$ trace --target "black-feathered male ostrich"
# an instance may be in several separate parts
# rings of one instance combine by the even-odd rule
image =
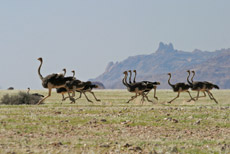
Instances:
[[[146,97],[147,98],[145,94],[144,95],[144,91],[147,89],[147,85],[145,83],[139,82],[134,83],[130,84],[127,82],[127,79],[128,73],[129,72],[125,71],[122,73],[125,75],[123,79],[122,80],[123,84],[126,86],[128,91],[132,93],[135,93],[135,96],[132,96],[130,100],[127,101],[127,103],[128,103],[137,97],[137,96],[142,95],[142,101],[143,100],[144,100],[143,98]]]
[[[78,80],[74,80],[70,81],[67,81],[65,85],[66,88],[70,99],[71,98],[72,98],[75,97],[75,93],[77,90],[81,90],[85,88],[84,87],[91,84],[91,82],[89,81],[85,82]],[[93,102],[89,100],[86,95],[85,95],[88,101],[91,102]],[[72,102],[75,103],[75,99],[72,99]],[[72,93],[72,97],[70,95],[70,93]]]
[[[59,94],[62,94],[62,101],[64,101],[66,99],[64,95],[64,94],[68,93],[67,89],[64,87],[60,87],[62,88],[56,88],[56,92]],[[70,71],[73,73],[73,77],[72,75],[73,79],[75,79],[75,71],[74,70]],[[63,70],[65,72],[64,74],[65,76],[66,71],[65,67]],[[70,91],[71,91],[71,90],[70,89]]]
[[[54,88],[58,88],[65,87],[66,82],[68,81],[72,81],[73,79],[73,77],[64,77],[64,75],[63,74],[59,74],[55,73],[48,75],[45,77],[42,76],[40,71],[43,63],[43,59],[41,57],[37,59],[40,61],[40,66],[38,68],[38,74],[42,82],[42,85],[43,87],[48,89],[48,96],[47,96],[40,100],[37,104],[38,104],[42,103],[45,99],[51,96],[51,90]],[[74,98],[70,98],[71,100]]]
[[[168,73],[169,76],[168,83],[172,88],[174,92],[178,92],[178,94],[175,98],[168,102],[169,103],[170,103],[179,97],[181,92],[187,92],[192,100],[194,100],[191,95],[189,91],[190,85],[189,85],[185,83],[181,83],[171,84],[170,81],[171,77],[171,73]]]
[[[80,88],[76,89],[77,90],[75,91],[80,93],[80,95],[76,100],[81,98],[82,92],[84,94],[87,100],[88,101],[92,103],[92,101],[88,99],[87,95],[84,93],[88,92],[92,94],[96,101],[100,101],[100,99],[97,99],[94,93],[93,91],[92,93],[92,89],[94,88],[98,88],[98,86],[89,81],[85,82],[82,83],[85,83],[85,86]],[[71,71],[73,72],[73,77],[75,75],[75,71]]]
[[[206,97],[205,90],[206,92],[206,84],[205,86],[204,82],[197,81],[195,82],[194,83],[193,78],[195,74],[194,73],[191,79],[191,81],[189,80],[190,74],[190,70],[187,70],[188,74],[187,81],[191,87],[192,92],[193,91],[197,91],[197,96],[193,98],[196,98],[197,101],[199,97]],[[199,96],[200,91],[201,92],[203,92],[204,96]],[[188,100],[190,101],[193,99]]]
[[[88,101],[92,103],[92,101],[88,99],[88,98],[85,93],[87,92],[91,93],[94,97],[96,101],[100,101],[101,100],[97,99],[95,95],[92,91],[93,88],[98,88],[98,86],[94,84],[93,84],[89,81],[85,82],[78,80],[75,79],[75,80],[66,83],[66,88],[57,88],[57,93],[61,93],[63,97],[62,101],[63,100],[64,100],[69,97],[64,97],[65,92],[66,93],[68,93],[68,89],[70,94],[71,93],[73,93],[72,97],[76,96],[75,95],[75,92],[72,91],[76,90],[75,91],[80,93],[80,95],[76,100],[81,98],[82,93],[83,93]],[[75,72],[73,69],[72,74],[73,72],[73,77],[75,76]],[[75,102],[74,100],[73,102]]]
[[[146,81],[140,81],[146,84],[147,86],[146,91],[145,89],[144,93],[147,97],[147,95],[153,88],[154,90],[154,97],[157,101],[158,99],[158,97],[156,95],[156,91],[157,85],[160,85],[160,82],[156,82]],[[135,74],[133,81],[133,83],[136,83],[136,77],[137,73],[136,70],[133,70],[133,71]],[[151,100],[150,102],[152,102]]]
[[[218,102],[214,97],[212,93],[211,94],[210,90],[214,89],[212,88],[219,89],[218,85],[216,85],[210,82],[205,81],[201,82],[205,85],[204,86],[202,90],[202,91],[206,91],[204,92],[204,96],[203,97],[207,96],[205,94],[205,92],[207,92],[210,99],[215,101],[216,104],[218,104]],[[193,79],[195,75],[195,71],[192,71],[193,75],[193,77],[191,79],[192,82],[194,82]],[[198,97],[197,98],[198,100]]]
[[[93,91],[92,93],[92,89],[94,88],[98,88],[98,86],[97,85],[92,83],[89,81],[88,84],[86,84],[84,88],[76,90],[76,91],[80,93],[80,95],[76,100],[81,98],[82,92],[85,96],[86,98],[89,102],[93,102],[92,101],[88,99],[87,95],[84,93],[88,92],[92,94],[96,101],[100,101],[100,99],[97,99],[94,93]]]

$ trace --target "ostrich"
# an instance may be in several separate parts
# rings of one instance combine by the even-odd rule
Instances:
[[[76,96],[75,95],[75,91],[78,92],[80,92],[80,94],[79,98],[75,99],[77,100],[77,99],[81,98],[82,92],[85,96],[86,98],[89,102],[93,102],[90,100],[89,100],[85,93],[86,92],[90,92],[94,97],[97,101],[101,101],[100,100],[96,98],[95,94],[91,91],[92,89],[97,87],[97,86],[92,84],[90,81],[84,82],[75,79],[75,72],[74,70],[72,71],[74,80],[66,83],[66,87],[64,88],[57,88],[57,93],[61,93],[63,97],[62,101],[69,97],[65,97],[64,98],[64,94],[67,93],[69,94],[69,96],[70,98],[70,94],[69,93],[72,93],[72,97]],[[73,101],[74,103],[75,101],[75,100]]]
[[[30,95],[36,96],[39,97],[44,97],[44,95],[37,93],[30,94],[29,91],[30,93],[30,88],[28,86],[27,90],[27,94]]]
[[[56,92],[60,94],[62,94],[62,101],[64,101],[66,99],[64,95],[65,94],[68,92],[66,88],[64,87],[60,87],[62,88],[56,88]],[[75,77],[75,71],[74,70],[70,71],[73,73],[73,77],[72,75],[73,79],[77,79]],[[64,67],[63,72],[64,70],[64,76],[66,74],[66,70]],[[70,91],[71,93],[71,90]]]
[[[190,70],[187,70],[188,74],[187,81],[191,87],[192,92],[193,91],[197,91],[197,94],[196,99],[197,101],[199,97],[206,97],[205,91],[206,85],[202,82],[195,82],[193,81],[194,75],[194,73],[191,79],[191,81],[189,81],[190,74]],[[204,96],[199,96],[200,91],[203,92]],[[193,99],[188,100],[190,101]]]
[[[66,82],[69,81],[69,82],[73,80],[73,77],[64,77],[64,75],[62,74],[57,74],[55,73],[48,75],[45,77],[42,76],[40,71],[43,63],[43,59],[41,57],[37,59],[40,61],[40,66],[38,68],[38,74],[42,82],[42,85],[43,87],[48,89],[48,95],[42,99],[37,103],[37,105],[41,103],[46,99],[51,96],[51,92],[53,88],[58,88],[65,87]],[[71,100],[73,100],[72,96],[70,99]]]
[[[84,82],[83,82],[79,80],[74,80],[70,81],[67,81],[65,85],[66,88],[69,96],[69,98],[71,98],[70,94],[72,91],[72,97],[75,97],[75,91],[82,91],[80,90],[84,89],[85,86],[89,86],[91,83],[90,81]],[[86,95],[84,94],[89,102],[91,102],[93,101],[90,101]],[[75,99],[73,99],[72,102],[75,103]]]
[[[69,97],[70,97],[70,93],[72,93],[72,97],[76,96],[75,95],[75,90],[76,92],[80,92],[80,94],[79,98],[76,99],[76,100],[80,98],[81,98],[81,94],[83,93],[88,101],[91,102],[93,101],[89,100],[85,93],[86,91],[87,93],[87,91],[91,93],[97,101],[101,101],[97,99],[93,92],[91,92],[92,88],[94,88],[94,87],[90,81],[84,82],[81,81],[76,79],[75,79],[74,75],[75,77],[75,72],[73,69],[72,73],[73,73],[74,80],[69,82],[69,80],[66,84],[66,89],[62,89],[63,92],[68,92]],[[63,99],[64,101],[67,97],[68,98],[67,96],[65,99],[63,95]],[[75,98],[73,102],[75,103]]]
[[[181,83],[171,84],[170,81],[171,77],[171,73],[168,73],[169,76],[168,83],[172,88],[174,92],[178,92],[178,94],[175,98],[168,102],[169,103],[170,103],[179,97],[181,92],[188,92],[189,95],[192,100],[194,100],[191,95],[189,91],[190,85],[189,85],[185,83]]]
[[[158,97],[156,97],[156,91],[157,85],[160,85],[160,82],[156,82],[144,81],[140,81],[142,82],[146,84],[147,84],[147,89],[143,92],[147,93],[144,95],[147,95],[153,88],[154,90],[154,97],[157,101],[158,99]],[[136,74],[137,74],[136,70],[133,70],[133,71],[135,74],[133,81],[134,84],[136,81]]]
[[[142,81],[143,83],[147,84],[147,89],[144,91],[146,96],[153,88],[154,90],[154,97],[157,101],[158,99],[158,97],[156,95],[156,91],[157,85],[160,85],[160,82],[156,82]]]
[[[202,97],[206,97],[205,92],[207,92],[210,99],[215,101],[216,104],[218,104],[218,102],[214,97],[212,93],[209,91],[213,89],[213,88],[218,89],[220,88],[216,85],[212,83],[205,81],[201,82],[205,85],[204,86],[202,90],[204,92],[204,96]],[[195,75],[195,71],[192,71],[193,75],[193,78],[192,76],[191,80],[193,83],[193,79]],[[197,98],[198,100],[198,97]]]
[[[149,92],[153,89],[154,89],[154,98],[158,100],[158,98],[156,96],[156,85],[158,85],[161,83],[157,82],[143,81],[140,82],[144,84],[148,87],[145,89],[145,91],[141,94],[142,93],[137,94],[139,95],[137,96],[142,95],[142,101],[143,103],[145,97],[149,102],[154,102],[150,100],[149,100],[148,96],[147,96]],[[131,70],[129,70],[130,74],[129,82],[130,84],[135,84],[136,82],[135,80],[137,72],[136,74],[136,70],[133,71],[135,74],[133,81],[133,83],[131,81],[131,77],[132,75]]]
[[[122,80],[123,84],[126,86],[128,91],[132,93],[135,93],[136,95],[131,97],[131,99],[126,102],[128,103],[132,100],[136,98],[137,96],[142,95],[142,101],[144,96],[145,98],[144,91],[146,90],[147,86],[145,83],[139,82],[131,84],[128,84],[127,79],[128,73],[129,72],[125,71],[122,73],[125,75],[123,79]]]
[[[98,86],[94,84],[92,84],[89,80],[90,83],[86,85],[85,86],[83,89],[75,90],[80,93],[80,96],[76,99],[80,99],[82,94],[83,93],[88,101],[91,102],[92,102],[92,101],[88,99],[87,95],[84,93],[87,92],[91,93],[94,97],[96,101],[100,101],[100,99],[97,99],[94,93],[93,91],[92,93],[92,89],[94,88],[98,88]]]
[[[97,99],[94,93],[93,91],[92,93],[92,89],[94,88],[98,88],[98,86],[94,84],[91,83],[93,82],[88,81],[83,83],[85,83],[85,86],[81,88],[75,89],[77,90],[75,91],[80,93],[80,95],[76,100],[81,98],[82,92],[84,94],[87,100],[88,101],[92,103],[94,103],[92,101],[88,99],[87,95],[84,93],[88,92],[91,93],[94,97],[96,101],[100,101],[100,99]],[[75,72],[73,72],[73,75],[75,75]]]

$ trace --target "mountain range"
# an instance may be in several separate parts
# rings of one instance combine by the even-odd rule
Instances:
[[[136,81],[148,80],[149,81],[158,81],[162,84],[157,87],[163,89],[168,89],[170,88],[167,81],[168,77],[167,73],[172,73],[172,77],[171,82],[173,83],[182,82],[186,82],[187,74],[188,76],[187,70],[195,70],[196,74],[193,81],[209,81],[218,85],[222,89],[230,89],[230,49],[222,49],[214,51],[203,51],[196,49],[191,52],[182,51],[174,49],[173,44],[167,44],[160,42],[158,49],[154,53],[147,55],[142,55],[132,56],[120,62],[109,62],[105,70],[105,72],[94,79],[91,79],[91,81],[97,81],[103,83],[107,89],[122,89],[126,87],[122,83],[122,79],[124,76],[123,72],[126,70],[137,70],[137,76]]]

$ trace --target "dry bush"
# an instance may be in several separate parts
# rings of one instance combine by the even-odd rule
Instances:
[[[28,94],[24,92],[19,92],[19,93],[15,95],[11,95],[7,94],[3,96],[0,102],[1,104],[12,105],[17,105],[26,104],[30,105],[37,104],[38,102],[41,98],[42,97],[31,95],[32,94]]]

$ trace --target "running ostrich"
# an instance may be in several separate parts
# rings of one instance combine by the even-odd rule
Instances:
[[[190,70],[187,70],[188,74],[187,81],[191,87],[192,92],[193,91],[197,91],[197,96],[193,98],[196,98],[197,101],[199,97],[206,97],[205,90],[206,92],[206,84],[205,86],[204,82],[195,82],[193,81],[194,75],[194,73],[191,79],[191,81],[189,81],[190,74]],[[199,96],[200,91],[203,92],[204,96]],[[188,100],[190,101],[193,99]]]
[[[97,99],[94,93],[93,91],[92,93],[92,89],[94,88],[98,88],[99,87],[95,84],[91,84],[93,83],[89,81],[87,81],[85,85],[85,87],[77,89],[77,90],[75,91],[80,93],[80,95],[76,100],[81,98],[82,92],[84,94],[87,100],[87,101],[92,102],[92,101],[88,99],[87,94],[86,96],[85,92],[88,92],[92,94],[96,101],[102,101],[99,99]],[[75,71],[71,71],[73,72],[73,76],[75,76]]]
[[[88,101],[92,103],[94,103],[90,100],[89,100],[85,93],[87,91],[89,91],[90,92],[94,86],[92,88],[92,83],[89,81],[85,82],[78,80],[74,77],[75,76],[75,72],[74,70],[72,71],[74,79],[75,80],[69,81],[67,81],[65,87],[66,88],[62,88],[58,91],[62,91],[63,93],[67,92],[69,96],[70,99],[71,98],[70,93],[72,93],[72,97],[75,97],[75,92],[80,92],[80,96],[76,100],[80,98],[81,98],[81,94],[83,93]],[[101,101],[98,99],[97,99],[93,92],[91,92],[94,97],[97,101]],[[71,103],[75,103],[75,99],[73,99]],[[67,97],[64,98],[64,94],[63,96],[63,100],[65,100],[65,99],[69,97]]]
[[[144,81],[140,81],[142,82],[146,84],[147,84],[147,89],[144,91],[146,96],[153,88],[154,90],[154,97],[157,101],[158,99],[158,97],[156,97],[156,91],[157,85],[160,85],[160,82],[156,82]],[[133,83],[136,83],[136,76],[137,74],[136,70],[133,70],[133,71],[135,74],[133,81]]]
[[[64,95],[65,94],[68,92],[66,88],[64,87],[60,88],[56,88],[56,92],[59,94],[62,94],[62,101],[64,101],[66,99]],[[72,75],[73,79],[77,79],[75,77],[75,71],[74,70],[70,71],[73,73],[73,77]],[[64,76],[66,74],[66,70],[64,67],[63,72],[64,70]],[[71,91],[71,90],[70,89],[70,91]]]
[[[84,89],[85,86],[87,86],[91,85],[91,82],[89,81],[85,82],[78,80],[73,80],[71,81],[67,81],[65,85],[66,88],[68,93],[69,98],[73,98],[74,97],[75,97],[75,93],[76,91],[80,91],[80,90]],[[93,103],[92,101],[88,99],[86,95],[85,95],[88,101],[92,103]],[[70,103],[75,103],[75,99],[72,99],[72,102]],[[70,93],[72,93],[72,97],[70,95]],[[68,98],[67,96],[66,98]]]
[[[92,93],[92,89],[94,88],[98,88],[98,86],[97,85],[92,83],[89,81],[91,83],[86,85],[85,86],[83,89],[75,90],[80,93],[80,95],[76,100],[81,98],[82,92],[85,96],[86,98],[89,102],[93,102],[92,101],[88,99],[87,95],[84,93],[88,92],[92,94],[96,101],[102,101],[99,99],[97,99],[94,93],[93,91]]]
[[[189,85],[185,83],[181,83],[171,84],[170,81],[171,77],[171,73],[168,73],[169,76],[168,83],[172,88],[174,92],[178,92],[178,94],[175,98],[168,102],[169,103],[170,103],[179,97],[181,92],[187,92],[192,100],[194,100],[191,95],[189,91],[190,85]]]
[[[81,80],[76,80],[75,76],[75,72],[74,70],[72,71],[74,80],[70,82],[66,82],[66,86],[61,88],[58,88],[56,89],[57,93],[61,93],[62,95],[62,100],[63,102],[66,98],[70,98],[68,97],[64,97],[64,94],[67,93],[72,93],[72,97],[76,96],[75,95],[75,91],[78,92],[80,92],[80,95],[76,100],[80,98],[81,98],[82,92],[85,96],[86,98],[89,102],[93,102],[90,100],[89,100],[85,93],[86,92],[90,92],[94,97],[96,101],[100,101],[100,100],[96,98],[95,94],[91,91],[93,88],[97,88],[98,86],[93,84],[89,81],[85,82],[79,81]],[[70,103],[74,102],[75,104],[75,100]]]
[[[93,91],[92,93],[92,89],[94,88],[98,88],[98,86],[97,85],[92,83],[91,81],[84,82],[85,84],[85,86],[81,88],[79,88],[75,91],[77,92],[81,93],[80,94],[78,98],[76,100],[81,98],[82,94],[83,93],[87,100],[87,101],[92,103],[94,102],[90,100],[85,93],[88,92],[92,94],[96,101],[102,101],[99,99],[97,99],[94,93]],[[75,72],[74,73],[75,75]]]
[[[210,82],[205,81],[201,82],[205,85],[204,86],[202,90],[203,91],[205,91],[204,94],[203,98],[204,97],[206,97],[206,96],[205,92],[207,92],[210,99],[215,101],[216,104],[218,104],[218,102],[214,97],[212,93],[211,94],[210,90],[214,89],[212,88],[219,89],[218,85],[216,85]],[[193,75],[191,79],[191,80],[193,84],[193,79],[195,75],[195,71],[192,71]],[[198,101],[198,96],[197,99]]]
[[[128,103],[137,97],[137,96],[142,95],[142,100],[143,102],[143,98],[146,97],[147,99],[148,100],[149,100],[147,96],[144,94],[145,89],[146,91],[147,85],[144,83],[140,82],[129,84],[127,81],[128,72],[126,71],[124,71],[123,74],[125,75],[123,79],[122,80],[123,84],[126,86],[128,91],[132,93],[135,93],[135,96],[132,96],[130,100],[127,101],[127,103]]]
[[[37,59],[40,61],[40,66],[38,68],[38,74],[42,82],[42,85],[43,87],[48,89],[48,95],[39,101],[37,104],[38,105],[44,101],[46,99],[51,96],[51,92],[53,88],[58,88],[65,87],[66,82],[68,81],[72,81],[73,79],[73,77],[64,77],[64,75],[62,74],[57,74],[55,73],[48,75],[45,77],[42,76],[40,71],[43,63],[43,59],[41,57]],[[71,98],[70,96],[70,100],[73,100],[72,96]]]

